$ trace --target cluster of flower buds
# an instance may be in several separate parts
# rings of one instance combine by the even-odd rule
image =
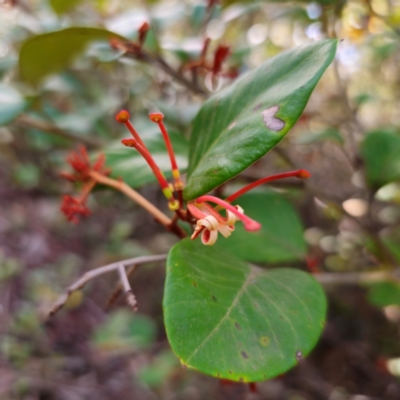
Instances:
[[[129,119],[130,118],[129,113],[125,110],[123,110],[116,115],[117,122],[124,124],[131,134],[133,138],[125,139],[121,140],[123,145],[134,148],[139,152],[146,161],[152,170],[154,175],[159,183],[163,193],[168,202],[168,205],[171,211],[175,211],[183,207],[182,194],[183,186],[172,145],[167,131],[163,121],[163,114],[159,113],[153,113],[149,114],[150,120],[158,124],[164,139],[171,163],[172,174],[174,179],[174,185],[170,185],[166,179],[163,173],[156,163],[146,146],[143,142],[138,133],[132,124]],[[175,197],[174,192],[177,192],[178,199]]]
[[[91,175],[92,170],[102,175],[108,175],[111,171],[105,167],[105,157],[101,153],[93,164],[90,163],[89,157],[85,147],[81,146],[78,150],[71,153],[67,160],[73,170],[73,173],[62,172],[60,175],[69,181],[82,184],[82,190],[79,197],[75,197],[68,195],[64,195],[61,207],[61,211],[65,214],[68,220],[75,223],[79,222],[79,217],[85,217],[91,214],[87,206],[87,200],[90,193],[96,184],[96,182]]]
[[[210,43],[210,38],[205,38],[199,60],[188,63],[184,68],[194,70],[198,70],[202,71],[206,73],[210,73],[212,77],[222,76],[223,77],[227,77],[233,79],[237,77],[238,73],[236,69],[232,68],[227,68],[223,69],[223,65],[226,60],[230,54],[230,47],[225,45],[220,45],[215,49],[213,57],[213,62],[209,63],[206,58]]]

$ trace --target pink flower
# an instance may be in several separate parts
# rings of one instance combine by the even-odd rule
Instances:
[[[187,204],[188,209],[192,216],[197,219],[195,230],[190,239],[194,239],[202,232],[202,243],[206,245],[213,245],[216,241],[218,236],[218,232],[222,234],[225,238],[229,237],[235,229],[234,225],[239,219],[243,222],[246,230],[253,231],[260,229],[261,225],[257,222],[244,215],[244,210],[239,206],[233,206],[216,197],[207,195],[208,196],[202,196],[194,201]],[[226,210],[226,217],[224,217],[214,208],[207,203],[212,202],[217,204]]]

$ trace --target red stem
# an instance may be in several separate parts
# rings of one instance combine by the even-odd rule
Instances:
[[[172,173],[174,178],[175,184],[175,190],[183,190],[183,184],[180,178],[180,172],[176,160],[175,155],[171,141],[168,133],[163,121],[164,116],[160,113],[150,113],[149,116],[150,120],[158,124],[164,140],[169,156],[171,165]]]
[[[169,185],[161,171],[148,151],[144,148],[139,143],[132,139],[122,139],[122,144],[128,147],[134,147],[142,156],[146,161],[152,170],[160,185],[162,189],[169,188]]]
[[[124,123],[127,128],[138,143],[139,145],[149,153],[149,152],[143,141],[141,139],[138,133],[130,121],[129,120]]]
[[[173,148],[168,133],[162,120],[158,122],[158,124],[162,133],[169,155],[171,163],[171,166],[173,170],[178,170],[178,168]]]
[[[96,180],[92,180],[86,183],[85,184],[82,191],[81,196],[79,199],[80,203],[85,203],[91,191],[92,191],[96,184]]]
[[[128,111],[126,110],[121,110],[116,116],[115,118],[117,122],[125,125],[139,145],[141,146],[149,153],[148,149],[147,148],[141,139],[138,132],[135,129],[129,119],[130,115]]]

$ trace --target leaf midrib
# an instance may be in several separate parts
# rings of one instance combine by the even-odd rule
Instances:
[[[190,359],[196,355],[197,353],[205,344],[219,329],[224,321],[230,317],[231,312],[237,304],[240,298],[247,288],[252,282],[253,278],[257,276],[260,272],[254,268],[249,269],[249,273],[246,278],[243,282],[242,286],[235,296],[230,307],[227,310],[225,314],[219,321],[216,325],[191,354],[185,361],[188,365]]]

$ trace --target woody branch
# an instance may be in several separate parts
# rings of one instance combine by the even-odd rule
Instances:
[[[89,281],[99,276],[112,271],[117,271],[118,273],[123,292],[125,293],[127,304],[135,310],[137,309],[137,302],[131,288],[125,268],[130,265],[138,265],[165,260],[167,257],[166,253],[161,255],[143,256],[124,260],[97,268],[87,272],[79,279],[67,288],[65,293],[60,296],[48,314],[52,316],[65,305],[72,293],[83,288]]]

